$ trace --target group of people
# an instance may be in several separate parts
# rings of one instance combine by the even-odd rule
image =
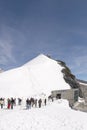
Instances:
[[[2,110],[3,108],[3,106],[7,106],[7,109],[13,109],[15,105],[16,106],[18,104],[18,105],[22,105],[22,99],[21,98],[15,99],[17,98],[8,98],[7,100],[3,98],[0,98],[0,105]],[[32,107],[37,107],[41,108],[42,104],[42,100],[45,106],[47,104],[47,100],[46,97],[43,101],[41,98],[39,99],[38,100],[31,97],[32,98],[27,98],[25,102],[26,102],[25,107],[26,105],[26,109],[30,109]],[[18,103],[17,103],[17,102],[18,102]]]
[[[37,103],[39,104],[39,107],[41,107],[42,100],[40,99],[37,101],[37,99],[32,98],[28,99],[30,98],[27,98],[26,103],[26,108],[28,109],[35,106],[36,107],[37,107]]]
[[[27,98],[26,103],[26,108],[28,109],[32,107],[37,107],[37,105],[40,109],[42,105],[42,99],[40,98],[39,100],[32,98],[28,99],[30,98]],[[47,101],[46,97],[44,100],[44,105],[46,105]]]

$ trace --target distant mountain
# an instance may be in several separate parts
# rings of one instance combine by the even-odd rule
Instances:
[[[77,84],[75,76],[71,74],[71,72],[67,66],[66,66],[64,62],[60,61],[57,60],[57,61],[54,60],[49,57],[42,54],[38,56],[22,66],[5,72],[0,74],[0,96],[11,97],[16,96],[14,97],[19,97],[19,96],[23,97],[24,96],[28,97],[34,95],[47,95],[47,96],[51,94],[51,91],[56,90],[60,90],[73,88],[77,88],[78,84]]]
[[[82,80],[78,79],[76,80],[81,83],[87,84],[87,81]]]

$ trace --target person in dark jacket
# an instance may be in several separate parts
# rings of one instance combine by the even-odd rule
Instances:
[[[31,97],[30,99],[31,103],[32,108],[34,105],[34,98]]]
[[[34,102],[36,108],[37,106],[37,99],[34,99]]]
[[[13,97],[12,99],[11,97],[11,109],[13,109],[14,101]]]
[[[26,108],[29,109],[31,108],[31,99],[30,101],[27,97],[26,104]]]
[[[41,108],[41,106],[42,102],[41,97],[38,101],[39,108]]]
[[[46,106],[47,100],[45,98],[44,101],[45,106]]]
[[[2,98],[0,98],[0,102],[1,108],[2,110],[4,103],[4,99]]]

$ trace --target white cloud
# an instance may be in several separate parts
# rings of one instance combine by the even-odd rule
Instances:
[[[25,39],[22,33],[16,29],[14,28],[8,27],[10,26],[2,25],[0,32],[0,64],[4,64],[3,65],[10,63],[10,64],[13,63],[17,63],[17,59],[16,61],[15,56],[16,54],[15,49],[18,49],[20,52],[20,48],[23,49],[21,47],[24,42]]]
[[[82,66],[84,63],[84,65],[87,64],[87,55],[82,55],[84,56],[80,56],[75,58],[75,62],[77,66]]]
[[[72,72],[76,75],[79,75],[80,76],[84,74],[87,74],[87,55],[78,55],[80,56],[76,56],[72,58],[72,61],[70,61],[70,68]]]
[[[0,40],[0,64],[6,64],[10,62],[14,62],[15,64],[16,61],[13,54],[13,46],[11,40],[7,39],[8,40]]]

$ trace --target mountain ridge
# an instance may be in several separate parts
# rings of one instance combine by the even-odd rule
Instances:
[[[42,93],[45,95],[49,96],[53,90],[62,90],[66,89],[77,88],[78,87],[75,76],[73,75],[72,74],[68,67],[67,67],[65,63],[58,61],[54,60],[50,57],[46,56],[42,54],[40,54],[40,55],[36,57],[22,66],[14,69],[8,70],[10,71],[5,71],[5,72],[0,74],[0,95],[3,96],[11,97],[14,96],[24,96],[41,95]]]

